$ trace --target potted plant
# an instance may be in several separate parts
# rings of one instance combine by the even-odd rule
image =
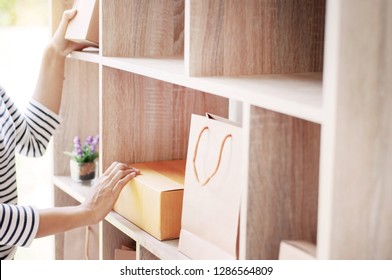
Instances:
[[[82,146],[80,137],[76,136],[73,141],[73,152],[64,152],[71,157],[70,164],[71,177],[74,181],[81,182],[92,180],[96,177],[97,163],[96,159],[98,158],[98,148],[99,136],[98,135],[94,136],[88,136],[84,144]]]

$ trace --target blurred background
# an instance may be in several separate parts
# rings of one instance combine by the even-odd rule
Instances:
[[[5,88],[6,92],[18,106],[23,111],[32,96],[38,74],[43,51],[50,38],[49,25],[49,0],[0,0],[0,85]],[[17,176],[19,200],[19,205],[34,205],[40,208],[47,208],[53,206],[53,190],[51,180],[53,172],[52,167],[52,143],[43,158],[28,158],[21,156],[17,156]],[[19,248],[14,259],[38,259],[42,260],[49,259],[54,259],[54,237],[35,239],[30,248]]]

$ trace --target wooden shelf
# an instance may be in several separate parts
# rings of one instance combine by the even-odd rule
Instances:
[[[167,58],[163,59],[143,58],[124,58],[102,57],[102,64],[109,67],[137,74],[194,89],[220,96],[240,101],[281,113],[318,123],[322,123],[322,73],[301,73],[297,74],[244,76],[232,77],[191,77],[186,74],[184,64],[184,60],[180,58]]]
[[[101,63],[105,66],[179,85],[257,106],[291,116],[321,124],[323,115],[322,96],[322,73],[308,73],[263,75],[251,76],[225,77],[191,77],[186,74],[184,66],[184,60],[181,58],[167,58],[163,59],[145,58],[126,58],[104,57],[100,56],[97,51],[85,51],[81,52],[73,52],[69,57],[78,60],[95,63]]]
[[[188,258],[177,250],[178,244],[178,239],[165,241],[160,241],[158,240],[112,210],[105,219],[115,227],[145,248],[160,259],[171,260],[184,260]],[[87,195],[91,186],[90,183],[83,185],[80,183],[74,182],[69,176],[54,176],[53,181],[54,185],[79,202],[83,201]]]
[[[79,202],[82,203],[87,195],[90,189],[91,185],[89,184],[83,185],[72,180],[70,177],[66,176],[54,176],[53,178],[53,182],[55,186],[56,186],[64,192]]]
[[[99,64],[101,60],[101,56],[99,55],[99,51],[100,50],[96,49],[89,48],[82,51],[75,51],[70,54],[69,57],[75,59],[88,62],[95,63]]]
[[[123,217],[115,212],[112,211],[105,219],[117,228],[134,240],[153,254],[159,258],[165,260],[183,260],[188,259],[187,257],[178,251],[178,239],[171,240],[165,241],[160,241],[133,224]]]
[[[54,175],[69,174],[69,162],[61,153],[68,149],[75,135],[82,137],[96,133],[100,135],[100,167],[103,171],[113,162],[140,162],[186,158],[188,145],[191,114],[213,113],[225,117],[238,117],[243,124],[243,152],[241,176],[242,200],[239,245],[240,259],[277,259],[280,241],[285,240],[302,240],[317,244],[317,259],[392,259],[392,252],[389,245],[392,241],[391,212],[390,171],[392,152],[388,145],[392,132],[390,123],[391,93],[392,37],[390,32],[392,7],[384,1],[367,1],[355,6],[355,0],[304,0],[292,1],[260,0],[178,0],[156,1],[124,0],[101,0],[100,5],[100,51],[73,52],[66,61],[62,106],[60,113],[64,120],[54,136]],[[112,211],[101,224],[99,248],[101,259],[114,259],[113,250],[124,244],[135,244],[139,249],[139,259],[188,259],[177,251],[178,240],[160,242],[116,213]],[[69,177],[55,176],[57,206],[84,200],[88,187],[73,183]],[[71,0],[52,1],[52,22],[54,31],[60,21],[63,10],[71,6]],[[73,252],[60,236],[55,243],[60,252]]]

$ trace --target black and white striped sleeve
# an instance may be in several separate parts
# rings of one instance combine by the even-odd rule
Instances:
[[[38,211],[35,207],[29,206],[21,206],[5,204],[1,204],[0,211],[0,224],[0,245],[15,245],[25,247],[27,247],[31,244],[35,237],[38,229],[39,223],[39,215]]]
[[[43,155],[56,128],[59,126],[61,119],[60,117],[38,102],[34,100],[31,100],[26,110],[24,117],[20,116],[14,120],[16,128],[16,137],[17,151],[22,154],[28,156],[35,157]]]

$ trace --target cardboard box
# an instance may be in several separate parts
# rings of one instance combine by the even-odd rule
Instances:
[[[160,240],[175,239],[179,237],[181,226],[182,205],[185,173],[185,160],[176,160],[172,161],[165,161],[142,163],[132,165],[141,171],[141,175],[139,175],[128,183],[121,192],[117,201],[114,207],[115,211],[136,225]]]
[[[70,21],[66,31],[65,38],[71,41],[84,44],[84,45],[98,47],[99,43],[99,0],[75,0],[74,6],[77,10],[76,16]]]
[[[114,258],[116,260],[136,260],[136,250],[123,245],[122,244],[121,249],[115,249],[115,253]]]
[[[315,260],[316,258],[316,245],[313,244],[305,241],[282,241],[280,245],[279,258],[279,260]]]

